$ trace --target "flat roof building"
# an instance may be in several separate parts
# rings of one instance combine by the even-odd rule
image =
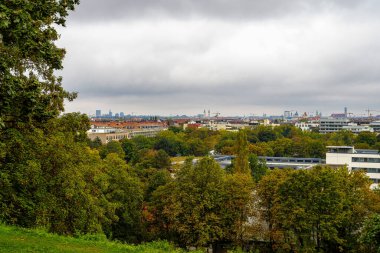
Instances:
[[[369,125],[374,131],[375,132],[380,133],[380,121],[374,121],[369,124]]]
[[[370,132],[374,132],[374,129],[371,127],[367,125],[358,125],[355,123],[350,123],[346,126],[344,126],[343,125],[342,130],[345,130],[350,131],[356,134],[359,134],[361,132],[365,132],[363,131]]]
[[[367,175],[373,182],[372,187],[376,187],[380,181],[380,153],[376,150],[356,149],[351,146],[328,146],[327,148],[328,150],[326,154],[326,164],[333,166],[347,166],[348,170],[353,171],[361,170],[365,171]]]
[[[322,118],[320,119],[319,132],[322,133],[328,133],[337,132],[343,129],[344,126],[348,126],[350,122],[350,120],[346,118]]]

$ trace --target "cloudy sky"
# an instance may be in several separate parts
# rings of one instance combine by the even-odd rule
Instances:
[[[366,109],[380,110],[380,0],[176,0],[81,0],[81,3],[68,19],[67,28],[58,29],[62,35],[58,45],[68,49],[63,72],[64,86],[67,90],[80,92],[77,100],[66,104],[66,112],[77,111],[94,114],[96,110],[142,114],[168,115],[173,114],[197,114],[206,109],[226,115],[244,115],[281,114],[285,110],[296,110],[300,112],[310,112],[321,111],[326,115],[332,112],[342,112],[345,105],[355,114],[364,114]]]

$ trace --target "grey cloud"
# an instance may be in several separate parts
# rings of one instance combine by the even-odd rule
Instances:
[[[271,18],[286,15],[291,15],[297,12],[313,12],[330,9],[336,7],[349,9],[368,4],[373,2],[366,0],[359,1],[355,0],[276,0],[82,0],[80,5],[77,9],[78,15],[73,14],[73,20],[84,21],[95,21],[102,22],[107,20],[124,19],[136,19],[167,16],[178,18],[202,17],[207,18],[238,19],[238,20]]]
[[[279,113],[287,109],[309,111],[319,110],[324,112],[341,111],[344,106],[364,111],[365,108],[380,109],[380,73],[378,69],[380,58],[380,20],[375,14],[378,1],[315,1],[307,0],[279,1],[272,0],[262,1],[244,0],[228,1],[171,1],[83,0],[73,20],[66,29],[61,29],[62,37],[60,44],[68,50],[63,73],[65,89],[79,91],[79,97],[75,102],[67,104],[67,111],[92,112],[97,109],[155,114],[185,113],[194,114],[209,108],[224,114],[241,114],[267,112]],[[258,22],[234,22],[235,19],[262,19]],[[161,16],[160,20],[154,20],[153,16]],[[195,17],[188,20],[181,17]],[[133,18],[127,21],[124,17]]]

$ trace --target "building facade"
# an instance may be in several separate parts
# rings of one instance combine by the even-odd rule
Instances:
[[[371,122],[369,126],[375,131],[375,132],[380,133],[380,121],[374,121],[372,122]]]
[[[321,118],[320,121],[319,128],[319,132],[322,133],[328,133],[337,132],[343,129],[344,126],[348,126],[350,122],[350,120],[346,118]]]
[[[167,129],[167,124],[163,122],[128,122],[130,121],[122,122],[113,121],[107,122],[99,122],[95,121],[91,123],[91,129],[87,133],[88,137],[92,140],[99,138],[103,144],[105,144],[111,141],[118,141],[125,138],[130,139],[136,136],[155,137],[159,132]]]
[[[363,131],[370,132],[374,132],[374,129],[371,127],[367,125],[358,125],[355,123],[350,123],[346,126],[344,126],[343,125],[342,130],[345,130],[350,131],[356,134],[359,134],[361,132],[365,132]]]
[[[332,166],[347,166],[349,171],[354,171],[361,170],[365,171],[367,175],[373,182],[372,188],[373,187],[377,186],[380,181],[380,153],[376,150],[368,150],[356,149],[351,146],[328,146],[327,148],[328,150],[326,154],[326,164]]]

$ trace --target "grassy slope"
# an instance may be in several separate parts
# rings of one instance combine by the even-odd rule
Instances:
[[[134,253],[146,252],[151,253],[182,252],[182,251],[173,247],[166,242],[156,242],[135,246],[112,242],[105,240],[92,241],[81,238],[82,239],[60,236],[37,230],[22,229],[15,227],[0,225],[0,252],[49,252],[72,252],[79,253],[83,252],[88,253],[99,253],[104,252],[117,253],[121,252]]]

